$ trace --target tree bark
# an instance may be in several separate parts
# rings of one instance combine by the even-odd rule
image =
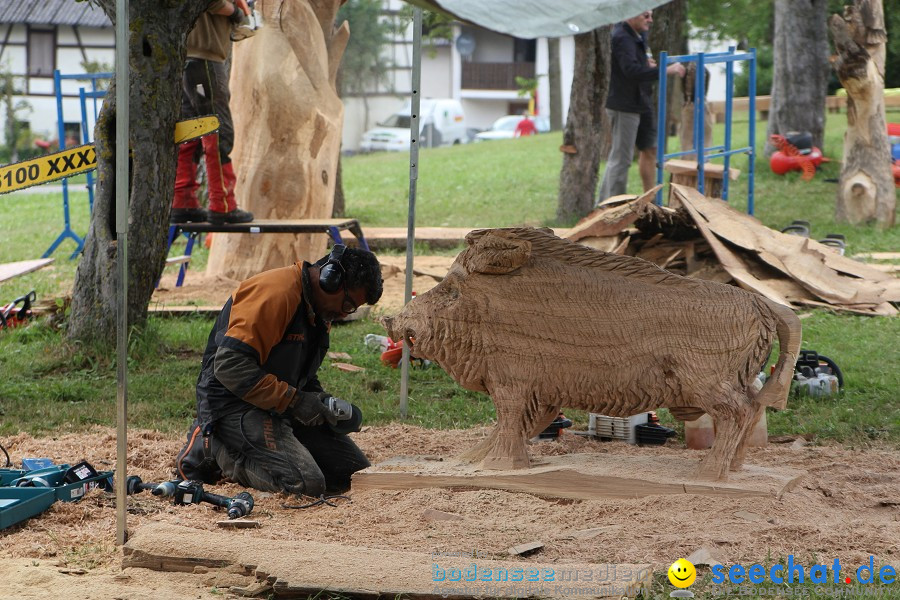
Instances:
[[[548,38],[547,42],[548,48],[548,74],[549,96],[550,127],[551,131],[561,131],[563,127],[562,109],[561,78],[560,57],[559,52],[560,42],[558,38]]]
[[[575,71],[571,89],[569,110],[563,140],[563,163],[561,171],[558,200],[557,219],[563,222],[586,215],[594,205],[598,182],[598,170],[601,159],[603,135],[609,127],[604,104],[607,96],[609,85],[611,28],[607,26],[575,36]]]
[[[128,250],[128,324],[137,326],[146,320],[146,309],[165,262],[168,216],[172,199],[175,170],[174,127],[180,114],[182,72],[185,59],[185,39],[195,20],[205,8],[205,3],[181,0],[161,3],[131,2],[129,10],[130,141],[115,139],[116,91],[114,83],[110,86],[95,128],[95,135],[98,164],[98,182],[89,231],[86,237],[83,256],[77,270],[67,333],[68,339],[110,345],[115,343],[117,286],[116,265],[118,250],[115,227],[115,144],[129,142],[132,153],[130,164]],[[115,0],[98,0],[99,5],[115,24]]]
[[[776,149],[768,140],[772,134],[785,134],[792,131],[811,132],[813,145],[821,149],[824,145],[824,137],[827,88],[829,72],[829,52],[826,23],[827,13],[827,0],[811,0],[800,2],[789,0],[776,0],[773,52],[774,58],[773,81],[765,151],[768,156]]]
[[[843,162],[837,196],[835,219],[839,221],[858,223],[876,221],[887,228],[895,223],[896,198],[891,166],[891,153],[886,131],[885,110],[883,101],[885,48],[886,34],[881,0],[858,0],[854,5],[845,6],[843,16],[831,15],[829,25],[837,52],[834,68],[848,95],[847,114],[847,128],[844,139]]]
[[[654,58],[658,60],[660,51],[665,51],[671,56],[687,54],[688,50],[687,25],[687,0],[673,0],[653,10],[653,23],[649,32],[649,46]],[[670,135],[674,135],[681,120],[682,106],[682,78],[670,75],[667,79],[667,106],[666,123],[657,125],[666,128],[666,142]],[[658,97],[658,87],[654,86],[654,102]]]
[[[340,0],[258,0],[256,10],[261,10],[265,26],[257,35],[235,45],[232,72],[232,111],[235,123],[235,147],[232,154],[237,176],[236,193],[239,205],[248,209],[259,219],[331,218],[343,120],[343,105],[336,91],[337,70],[349,36],[349,26],[333,27]],[[324,252],[328,238],[320,234],[269,234],[262,236],[251,234],[216,235],[206,272],[241,280],[268,269],[284,266],[301,259],[318,259]]]

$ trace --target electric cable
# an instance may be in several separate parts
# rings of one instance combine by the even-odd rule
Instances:
[[[342,495],[328,495],[322,494],[312,502],[302,505],[291,505],[286,503],[282,503],[282,507],[288,509],[304,509],[320,505],[329,505],[327,506],[337,507],[338,505],[330,501],[336,499],[344,499],[352,503],[352,499],[350,497]],[[305,496],[311,498],[313,497],[307,496]]]
[[[6,461],[5,468],[9,468],[12,465],[10,457],[5,447],[1,444],[0,443],[0,448],[5,456],[6,457]]]

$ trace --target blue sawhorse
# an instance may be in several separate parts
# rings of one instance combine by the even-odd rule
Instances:
[[[206,222],[198,222],[174,224],[169,226],[167,249],[170,249],[175,240],[181,233],[188,237],[184,256],[185,260],[181,262],[175,287],[182,286],[194,244],[200,233],[248,233],[252,234],[273,233],[327,233],[335,244],[342,244],[341,231],[346,230],[354,235],[362,249],[370,250],[357,219],[302,219],[298,220],[258,220],[247,223],[216,225]]]

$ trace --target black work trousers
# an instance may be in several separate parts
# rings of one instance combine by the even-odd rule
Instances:
[[[314,427],[303,426],[292,419],[283,417],[255,408],[250,408],[245,412],[226,416],[217,420],[213,429],[212,450],[223,475],[247,487],[270,492],[283,492],[313,496],[340,493],[349,489],[352,474],[371,465],[364,454],[348,436],[336,434],[325,425]]]
[[[219,159],[222,165],[231,161],[230,154],[234,145],[234,127],[230,107],[229,70],[228,64],[203,59],[189,58],[185,64],[182,85],[183,90],[181,116],[182,120],[215,114],[219,121],[218,137]]]

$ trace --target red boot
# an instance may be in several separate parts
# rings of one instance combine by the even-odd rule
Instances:
[[[181,144],[178,148],[174,197],[169,219],[171,223],[196,222],[206,221],[207,217],[206,210],[201,207],[197,198],[197,192],[199,185],[196,180],[197,170],[197,163],[193,160],[200,144],[200,140],[192,140]]]
[[[252,214],[237,208],[234,196],[234,188],[236,179],[231,162],[221,163],[218,145],[218,134],[212,134],[202,138],[205,157],[206,157],[209,203],[208,221],[216,226],[228,223],[241,223],[250,222],[254,219]]]

